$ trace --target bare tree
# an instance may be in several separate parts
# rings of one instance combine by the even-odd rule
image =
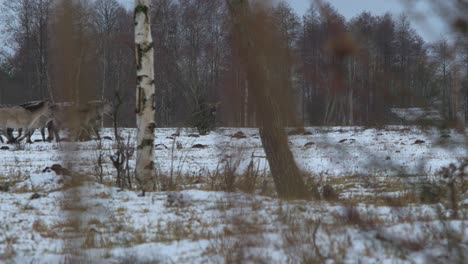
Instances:
[[[23,86],[26,91],[23,91],[24,95],[27,95],[28,99],[37,99],[39,93],[36,91],[41,74],[36,74],[42,70],[38,67],[43,66],[36,63],[35,53],[40,46],[35,42],[40,40],[43,45],[42,38],[44,31],[42,27],[44,23],[35,23],[43,18],[38,11],[42,11],[42,8],[37,8],[43,1],[27,0],[21,0],[19,1],[5,1],[2,6],[1,21],[3,25],[3,29],[7,35],[8,40],[5,44],[12,50],[17,51],[22,55],[15,59],[17,67],[21,69],[21,75],[23,82]]]
[[[154,181],[155,176],[154,163],[154,141],[155,119],[155,99],[154,70],[153,58],[154,55],[153,42],[151,34],[150,5],[151,0],[135,0],[135,44],[137,72],[136,101],[137,129],[137,145],[136,168],[136,177],[140,184],[143,197],[150,181]]]
[[[58,2],[53,11],[53,16],[51,20],[51,27],[53,31],[51,35],[51,44],[50,49],[54,51],[51,55],[51,80],[54,92],[59,100],[73,101],[76,105],[97,99],[98,84],[95,75],[96,71],[97,59],[94,53],[95,47],[92,34],[90,21],[91,13],[91,7],[89,1],[85,0],[63,0]]]
[[[112,52],[116,45],[112,43],[114,33],[115,35],[118,20],[119,12],[122,7],[116,0],[97,0],[94,4],[93,24],[95,29],[100,53],[101,81],[101,92],[100,96],[102,101],[104,99],[106,90],[108,90],[111,86],[111,81],[113,74],[112,69],[116,68],[115,65],[111,65],[113,57],[118,57]]]
[[[464,106],[465,124],[468,120],[468,41],[467,41],[463,44],[463,48],[462,63],[465,71],[464,88],[464,93],[463,98]]]

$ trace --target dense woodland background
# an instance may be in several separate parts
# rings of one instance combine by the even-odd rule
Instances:
[[[395,122],[390,108],[427,107],[439,110],[448,125],[468,118],[468,45],[465,38],[452,38],[428,44],[411,26],[408,17],[386,14],[378,17],[366,12],[348,21],[330,5],[312,5],[303,17],[298,16],[290,6],[282,2],[271,9],[270,18],[277,27],[281,63],[272,68],[270,74],[278,76],[287,96],[292,89],[295,104],[283,112],[294,111],[297,118],[288,125],[378,125]],[[109,99],[122,104],[119,118],[121,126],[134,126],[135,96],[135,75],[133,10],[127,10],[116,0],[20,0],[5,2],[1,8],[0,16],[5,46],[0,49],[0,104],[14,104],[46,98],[56,101],[73,101],[79,103],[94,99]],[[155,53],[157,112],[157,126],[184,126],[192,124],[197,114],[217,105],[217,126],[257,126],[255,106],[249,92],[249,86],[232,43],[230,16],[224,0],[154,0],[152,7],[152,25]]]

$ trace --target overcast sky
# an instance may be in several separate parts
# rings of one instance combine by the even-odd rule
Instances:
[[[364,11],[368,11],[375,15],[380,15],[389,12],[396,16],[406,12],[409,15],[412,25],[426,41],[434,41],[446,37],[449,31],[443,27],[444,25],[438,17],[431,12],[429,8],[423,4],[417,5],[417,10],[428,18],[425,22],[418,21],[408,13],[403,3],[410,0],[323,0],[329,2],[338,10],[340,14],[344,15],[348,20]],[[305,13],[310,6],[312,0],[282,0],[288,2],[296,11],[301,16]],[[123,3],[124,3],[127,8],[131,8],[134,4],[134,0],[118,0]],[[0,0],[1,5],[4,0]],[[426,0],[421,0],[418,2],[423,2]]]
[[[413,11],[426,15],[426,21],[419,21],[407,10],[407,6],[403,4],[409,0],[325,0],[337,9],[348,20],[364,11],[368,11],[375,15],[380,15],[389,12],[396,16],[404,13],[408,15],[411,21],[413,26],[425,40],[432,41],[446,37],[447,31],[444,27],[444,23],[430,10],[429,6],[424,4],[424,0],[420,1]],[[301,15],[310,7],[311,0],[283,0],[286,1]]]
[[[426,15],[427,20],[422,22],[415,19],[408,11],[404,3],[410,0],[322,0],[330,3],[348,20],[361,13],[364,11],[368,11],[375,15],[381,15],[387,12],[391,13],[396,17],[403,13],[407,14],[411,21],[413,26],[426,41],[434,41],[446,37],[448,31],[444,27],[444,23],[434,14],[430,10],[427,5],[424,5],[425,0],[419,0],[415,11]],[[294,8],[297,13],[301,16],[307,11],[310,5],[313,0],[281,0],[287,2]],[[124,3],[129,8],[133,5],[134,1],[132,0],[118,0]]]

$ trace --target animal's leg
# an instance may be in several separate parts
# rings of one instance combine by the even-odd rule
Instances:
[[[73,129],[71,136],[71,139],[74,141],[80,141],[81,132],[81,128],[76,128],[78,129]]]
[[[54,138],[54,125],[53,121],[49,121],[46,126],[47,126],[48,134],[47,141],[51,143]],[[44,130],[44,135],[45,133],[45,128],[43,128]]]
[[[13,129],[11,128],[7,128],[6,131],[7,144],[12,144],[16,143],[17,139],[17,138],[14,137],[13,133]]]
[[[34,133],[35,129],[34,128],[32,129],[28,129],[26,137],[27,139],[27,141],[25,142],[29,143],[33,143],[31,139],[31,138]]]
[[[54,139],[54,132],[51,128],[47,128],[48,134],[47,140],[48,142],[52,142]],[[45,128],[44,129],[45,131]]]
[[[10,129],[9,134],[9,135],[11,138],[12,143],[22,142],[21,141],[26,137],[26,133],[24,136],[23,133],[24,129],[23,128],[19,128],[18,131],[18,135],[16,137],[13,135],[14,129]]]
[[[72,128],[74,129],[70,129],[70,140],[75,141],[79,141],[80,133],[81,132],[80,128]]]
[[[78,140],[81,141],[88,141],[89,139],[89,133],[85,128],[81,128],[79,133]]]
[[[27,134],[23,135],[25,136],[19,136],[15,138],[14,137],[14,142],[20,142],[25,138],[27,137]]]
[[[78,135],[78,140],[81,141],[87,141],[91,140],[91,135],[89,127],[85,126],[81,126]]]
[[[55,136],[56,142],[60,142],[59,130],[58,128],[54,126],[53,128],[52,126],[52,130]]]
[[[45,134],[45,127],[41,127],[40,131],[43,143],[44,142],[46,141]]]
[[[97,139],[100,140],[101,140],[100,134],[99,133],[99,129],[93,126],[91,128],[96,135]]]
[[[22,140],[26,138],[26,143],[32,143],[31,138],[32,133],[30,132],[35,130],[25,129],[25,131],[26,131],[24,135],[20,137],[15,139],[17,142],[21,142]]]

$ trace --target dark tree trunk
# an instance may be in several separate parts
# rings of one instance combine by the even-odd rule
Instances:
[[[268,19],[267,10],[260,7],[254,7],[250,8],[247,0],[227,0],[233,24],[234,47],[239,55],[246,74],[249,85],[249,90],[256,105],[256,111],[260,119],[260,135],[276,188],[279,197],[285,199],[310,199],[311,195],[302,178],[301,173],[288,146],[288,141],[284,129],[285,120],[282,111],[288,106],[292,108],[292,104],[283,105],[290,98],[286,98],[282,81],[289,76],[279,76],[281,71],[276,67],[283,62],[285,53],[275,31],[274,27]],[[289,94],[293,91],[289,89]]]

